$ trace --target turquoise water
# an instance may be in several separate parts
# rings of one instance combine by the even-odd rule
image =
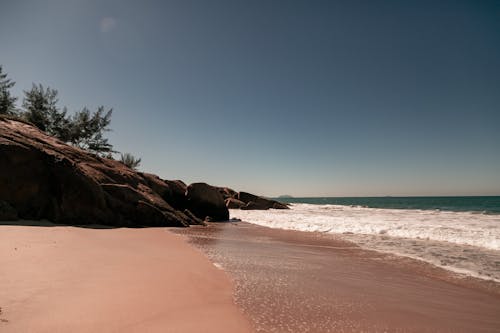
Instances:
[[[453,211],[462,212],[478,212],[488,214],[500,214],[500,196],[458,196],[456,197],[326,197],[304,198],[277,198],[278,201],[289,203],[302,203],[324,205],[328,204],[333,205],[338,205],[357,206],[373,208],[404,209],[433,210]]]

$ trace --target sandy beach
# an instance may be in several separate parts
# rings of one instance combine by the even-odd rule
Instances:
[[[189,236],[191,243],[203,250],[216,263],[232,274],[236,283],[236,302],[250,319],[256,332],[499,332],[500,326],[500,287],[497,283],[471,278],[462,278],[447,271],[425,263],[413,260],[361,249],[353,244],[327,234],[273,229],[242,222],[173,230]]]
[[[233,301],[233,286],[225,272],[217,268],[201,253],[185,242],[182,237],[173,234],[164,228],[118,229],[83,228],[64,226],[36,226],[0,225],[0,332],[7,332],[223,332],[250,332],[249,324]]]
[[[352,243],[323,234],[272,229],[242,222],[211,224],[207,227],[126,229],[84,228],[54,225],[35,222],[34,225],[0,225],[0,332],[318,332],[499,332],[500,288],[498,284],[472,279],[464,279],[428,264],[360,249]]]
[[[0,0],[0,211],[0,333],[500,333],[500,0],[386,1],[186,1],[178,0],[130,1]]]

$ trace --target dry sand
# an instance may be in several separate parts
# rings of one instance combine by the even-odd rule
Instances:
[[[207,253],[210,258],[232,274],[236,284],[236,302],[244,311],[258,332],[302,333],[381,332],[500,332],[500,285],[495,283],[461,278],[439,268],[417,261],[360,249],[353,244],[328,235],[266,228],[246,223],[227,223],[201,228],[178,229],[176,232],[188,235],[193,243]]]
[[[201,253],[187,244],[182,237],[173,234],[162,228],[132,229],[96,229],[61,226],[34,226],[0,225],[0,332],[206,332],[250,332],[249,324],[233,302],[232,285],[226,273],[218,269]]]

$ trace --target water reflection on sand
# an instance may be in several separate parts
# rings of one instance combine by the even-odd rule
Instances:
[[[499,330],[500,288],[494,282],[456,280],[448,273],[432,266],[371,251],[364,251],[352,243],[328,235],[271,229],[241,222],[233,223],[212,224],[208,227],[195,227],[176,231],[189,236],[190,242],[204,251],[212,261],[230,273],[236,283],[235,298],[237,303],[251,320],[258,332],[395,332],[494,332]]]

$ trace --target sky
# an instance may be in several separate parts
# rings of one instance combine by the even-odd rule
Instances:
[[[347,1],[205,0],[153,1],[0,0],[0,63],[16,85],[11,92],[19,97],[36,82],[59,90],[60,107],[67,106],[71,112],[87,107],[94,110],[101,105],[114,109],[109,138],[115,149],[143,158],[140,170],[157,174],[165,179],[180,179],[188,183],[201,181],[270,196],[286,195],[301,196],[471,195],[500,195],[500,1]]]

